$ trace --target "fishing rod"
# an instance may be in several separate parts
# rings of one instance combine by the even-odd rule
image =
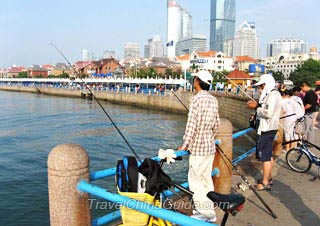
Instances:
[[[183,105],[187,112],[189,112],[189,109],[188,108],[181,100],[172,89],[171,91],[180,103]],[[235,133],[249,128],[251,127],[247,127],[245,128],[236,130],[236,131],[233,132]]]
[[[226,154],[221,148],[219,145],[217,145],[219,153],[221,154],[222,152],[222,156],[230,163],[232,167],[244,181],[258,198],[262,203],[268,210],[273,218],[276,219],[277,217],[277,216],[272,210],[266,203],[253,187],[246,177],[242,174],[241,173],[239,169],[234,165],[232,163],[230,159]]]
[[[136,159],[140,162],[141,162],[140,158],[139,157],[133,148],[125,137],[120,130],[116,124],[103,106],[93,93],[89,86],[87,84],[82,78],[80,74],[74,67],[70,62],[68,59],[56,45],[52,43],[49,44],[54,47],[60,54],[74,71],[76,75],[80,75],[79,77],[81,81],[89,92],[94,98],[95,100],[101,108],[111,122],[112,124],[123,139],[131,151],[134,155]]]
[[[183,105],[187,112],[189,112],[189,110],[187,106],[183,103],[173,90],[171,90],[171,91],[180,103]]]
[[[248,180],[240,171],[236,166],[232,164],[232,162],[228,156],[226,154],[221,148],[219,145],[217,145],[219,154],[225,158],[231,165],[233,169],[235,169],[238,174],[249,187],[258,198],[261,202],[267,209],[270,213],[273,218],[276,219],[277,217],[277,216],[272,210],[266,203],[253,187]],[[182,189],[181,187],[182,186],[176,188]],[[186,108],[188,112],[190,111],[188,110],[190,109]],[[190,193],[186,192],[189,194],[192,194]],[[183,191],[186,190],[185,188]],[[182,102],[181,99],[180,102]],[[178,98],[176,95],[175,96]],[[229,165],[228,167],[230,168]]]
[[[214,73],[218,73],[223,76],[228,80],[235,86],[237,87],[239,85],[237,84],[225,75],[222,73],[218,71]],[[253,100],[254,102],[258,102],[253,98],[240,87],[239,88],[243,93],[249,97],[249,99]]]
[[[251,96],[240,87],[239,87],[241,92],[243,93],[247,96],[250,98],[248,99],[250,99],[256,103],[258,103],[255,99],[251,97]],[[223,76],[230,81],[233,85],[237,86],[238,85],[234,82],[232,80],[222,73],[218,71],[215,73],[218,73]],[[288,130],[283,124],[279,122],[279,124],[284,130],[288,132]]]

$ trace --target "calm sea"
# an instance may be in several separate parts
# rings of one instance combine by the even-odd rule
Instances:
[[[97,104],[90,100],[56,97],[32,94],[0,91],[0,198],[0,225],[12,226],[16,225],[35,226],[49,225],[48,195],[47,186],[47,157],[51,149],[60,143],[78,143],[86,149],[90,157],[90,166],[93,171],[114,167],[117,159],[124,155],[131,155],[128,148]],[[141,158],[156,155],[159,148],[176,148],[181,145],[187,116],[114,104],[103,102],[104,106],[134,149]],[[187,175],[187,161],[183,161],[171,166],[166,166],[165,170],[178,182],[186,181]],[[115,191],[114,178],[99,180],[96,184]],[[248,150],[250,143],[243,140],[235,142],[236,149]]]

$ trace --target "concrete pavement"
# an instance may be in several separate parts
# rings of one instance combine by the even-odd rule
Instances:
[[[282,154],[276,161],[273,178],[274,184],[271,191],[260,191],[259,193],[264,200],[278,217],[277,219],[273,219],[264,206],[251,190],[247,189],[244,193],[238,189],[236,185],[241,179],[237,176],[234,177],[233,184],[233,191],[242,194],[247,198],[244,209],[234,217],[230,216],[227,225],[232,226],[269,226],[273,225],[278,226],[290,225],[291,226],[320,226],[320,180],[318,179],[311,181],[312,178],[317,175],[318,166],[313,165],[310,171],[303,174],[292,171],[287,165],[285,159],[285,154]],[[240,166],[253,185],[255,180],[262,177],[260,170],[261,164],[253,159],[242,161]],[[320,129],[316,129],[315,144],[320,146]],[[320,151],[312,149],[315,154],[320,156]],[[220,221],[222,214],[219,210]]]

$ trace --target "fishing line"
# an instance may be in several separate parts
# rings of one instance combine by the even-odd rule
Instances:
[[[140,162],[141,162],[140,158],[139,157],[132,147],[128,141],[124,136],[118,127],[112,119],[111,117],[105,109],[100,102],[93,93],[89,86],[86,83],[82,78],[79,72],[77,72],[77,71],[67,58],[62,52],[55,44],[51,43],[49,44],[54,47],[60,54],[74,71],[76,75],[78,75],[81,81],[89,92],[94,98],[103,111],[107,116],[111,122],[112,124],[123,139],[131,151],[134,155],[136,159]]]
[[[259,103],[254,99],[240,87],[239,87],[242,92],[252,100],[257,103]],[[237,86],[237,84],[232,81],[232,80],[222,73],[220,72],[215,72],[220,74],[222,75],[227,79],[234,85]],[[290,133],[290,131],[280,122],[278,123],[285,131]]]
[[[217,72],[214,73],[218,73],[223,76],[227,79],[236,87],[238,86],[238,85],[225,75],[222,73],[217,71]],[[239,89],[252,100],[257,103],[258,102],[254,99],[248,94],[239,86]]]

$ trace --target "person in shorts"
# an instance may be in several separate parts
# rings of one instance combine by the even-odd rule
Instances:
[[[257,150],[259,159],[262,163],[263,174],[263,178],[258,181],[256,188],[259,191],[266,190],[270,190],[270,181],[272,181],[272,170],[274,162],[272,155],[272,141],[274,140],[276,133],[278,129],[279,120],[281,112],[282,99],[280,94],[275,86],[276,84],[274,79],[271,74],[262,74],[259,82],[254,85],[258,86],[262,91],[258,103],[254,101],[248,101],[247,106],[252,109],[256,109],[257,114],[257,118],[261,121],[259,123],[258,132],[259,138],[257,142]]]

